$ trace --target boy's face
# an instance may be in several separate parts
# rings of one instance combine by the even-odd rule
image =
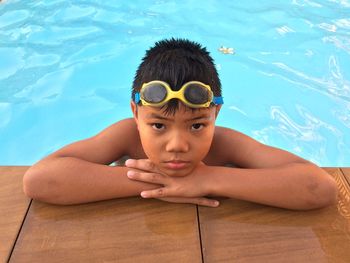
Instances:
[[[221,106],[203,108],[193,111],[179,102],[179,107],[175,114],[166,115],[163,109],[149,106],[136,106],[134,102],[131,103],[132,108],[139,132],[142,145],[146,155],[161,171],[170,176],[184,176],[190,174],[195,168],[206,156],[211,146],[215,128],[215,119]]]

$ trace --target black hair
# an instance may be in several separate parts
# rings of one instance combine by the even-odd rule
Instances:
[[[221,85],[219,77],[212,58],[206,48],[201,46],[199,43],[184,39],[178,39],[173,38],[169,39],[166,39],[156,42],[154,46],[147,50],[136,72],[133,84],[132,93],[132,98],[134,101],[135,93],[139,91],[143,83],[152,81],[153,80],[159,80],[167,82],[170,86],[172,90],[176,91],[180,89],[183,84],[189,81],[200,81],[210,86],[215,96],[221,96]],[[167,113],[174,113],[178,108],[178,99],[172,99],[164,106]]]

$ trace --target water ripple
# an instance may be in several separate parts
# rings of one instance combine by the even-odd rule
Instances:
[[[11,0],[0,4],[0,129],[23,130],[22,123],[27,123],[26,130],[41,137],[43,128],[37,121],[38,108],[51,116],[40,119],[55,119],[58,115],[70,121],[74,112],[77,134],[87,135],[84,116],[88,116],[90,125],[92,116],[99,120],[106,120],[106,116],[97,115],[108,112],[111,121],[129,116],[129,91],[134,73],[145,50],[157,40],[167,37],[186,37],[202,43],[207,46],[215,60],[221,75],[225,100],[223,111],[227,108],[229,113],[221,118],[232,128],[241,127],[243,131],[262,141],[297,153],[322,165],[349,165],[350,134],[350,77],[348,69],[350,65],[350,3],[345,0],[316,0],[266,1],[262,3],[258,1],[209,1],[200,2],[192,0],[181,3],[177,1],[104,1],[97,0],[65,1],[61,0],[43,1],[29,1]],[[15,137],[4,140],[4,134],[0,134],[1,149],[8,148],[17,155],[13,157],[23,160],[29,157],[18,155],[14,142],[23,143],[34,140],[22,133],[22,141]],[[216,52],[220,46],[233,47],[236,55],[229,56]],[[41,148],[47,154],[47,145],[61,145],[47,137]],[[0,153],[0,161],[10,159],[10,155]],[[95,129],[102,129],[107,123],[100,121]],[[39,145],[29,145],[28,149],[38,149]],[[69,138],[69,131],[62,137]]]

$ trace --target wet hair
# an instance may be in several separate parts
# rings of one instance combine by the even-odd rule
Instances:
[[[173,91],[178,91],[182,85],[189,81],[199,81],[211,86],[214,96],[221,96],[221,85],[219,77],[212,58],[206,48],[201,46],[199,43],[184,39],[178,39],[172,38],[156,42],[154,46],[147,50],[136,72],[132,89],[132,97],[133,101],[136,93],[140,91],[142,84],[154,80],[159,80],[167,82]],[[163,106],[166,113],[173,115],[178,108],[179,104],[177,99],[173,99]]]

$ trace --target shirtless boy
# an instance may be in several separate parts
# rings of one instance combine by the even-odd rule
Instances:
[[[133,84],[131,106],[133,118],[125,119],[112,125],[93,137],[70,144],[49,155],[31,167],[24,176],[24,192],[31,198],[54,204],[76,204],[116,198],[140,195],[144,198],[155,198],[170,202],[196,204],[213,207],[219,206],[219,201],[212,199],[216,196],[240,199],[283,208],[301,210],[314,209],[332,204],[336,201],[337,191],[334,179],[318,166],[289,152],[265,145],[233,129],[215,126],[215,121],[223,104],[220,81],[213,61],[206,49],[197,43],[182,39],[170,39],[160,41],[147,51],[136,73]],[[124,165],[111,166],[110,164],[126,156],[129,158]]]

